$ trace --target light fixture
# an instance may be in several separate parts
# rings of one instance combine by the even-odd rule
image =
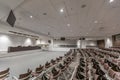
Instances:
[[[114,2],[114,0],[109,0],[110,3]]]
[[[63,7],[61,10],[60,8],[60,12],[63,13],[64,11]]]
[[[70,25],[71,24],[67,24],[68,28]]]
[[[31,18],[33,18],[32,14],[30,17]]]
[[[97,19],[96,21],[95,19],[94,23],[98,23]]]

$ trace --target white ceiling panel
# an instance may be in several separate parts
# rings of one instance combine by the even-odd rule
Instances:
[[[49,32],[51,36],[56,37],[60,37],[65,36],[65,37],[69,36],[73,37],[82,36],[108,36],[114,34],[119,33],[120,25],[120,14],[119,16],[120,10],[120,0],[115,0],[112,2],[110,3],[109,1],[111,0],[8,0],[0,0],[0,3],[4,3],[2,10],[1,7],[0,10],[4,12],[2,13],[0,13],[1,16],[0,17],[5,18],[2,16],[6,16],[3,14],[6,13],[5,10],[8,11],[7,7],[8,8],[13,8],[17,19],[16,25],[17,25],[23,28],[29,29],[35,32],[40,33],[46,34],[46,36]],[[63,9],[63,12],[60,12],[61,9]],[[32,18],[29,17],[32,16]]]

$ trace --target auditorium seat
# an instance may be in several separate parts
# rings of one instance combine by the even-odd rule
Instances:
[[[56,61],[52,59],[51,62],[54,66],[56,63]]]
[[[43,69],[44,71],[44,66],[41,66],[41,65],[35,69],[35,74],[33,71],[32,75],[34,76],[38,76],[41,72],[42,74]]]
[[[27,73],[21,74],[20,74],[18,79],[21,80],[29,80],[31,77],[32,70],[30,70],[28,69]]]
[[[41,76],[43,77],[39,80],[50,80],[50,76],[48,74],[45,73]]]
[[[53,78],[53,79],[57,79],[58,78],[60,74],[60,70],[59,70],[54,67],[52,70]]]
[[[11,69],[7,68],[6,70],[0,71],[0,80],[5,80],[9,75],[9,70]]]
[[[64,72],[66,70],[66,66],[64,66],[64,65],[60,63],[59,66],[59,67],[61,70],[61,72]]]
[[[108,73],[110,77],[114,79],[116,74],[114,70],[110,69],[109,69]]]
[[[51,63],[47,62],[46,61],[45,68],[49,68],[51,65]]]
[[[104,64],[104,69],[107,70],[109,70],[109,67],[107,63]]]

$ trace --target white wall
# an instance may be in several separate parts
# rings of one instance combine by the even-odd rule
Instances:
[[[52,39],[50,37],[38,34],[32,32],[17,28],[17,26],[14,27],[14,28],[9,25],[5,22],[1,22],[0,20],[0,51],[7,51],[9,46],[19,46],[19,45],[23,46],[27,46],[32,45],[30,46],[37,45],[38,45],[42,43],[42,44],[45,43],[50,39]],[[32,38],[28,38],[24,36],[16,35],[12,34],[11,35],[9,31],[14,31],[26,34],[35,35],[40,37],[40,40],[36,40]]]
[[[13,47],[18,46],[34,46],[36,42],[36,40],[31,38],[24,37],[16,35],[6,34],[0,33],[0,51],[7,51],[9,46],[15,46]]]
[[[47,40],[43,40],[45,39],[41,40],[38,39],[38,40],[35,39],[22,36],[10,34],[0,33],[0,52],[4,52],[8,51],[8,47],[11,46],[15,47],[18,46],[33,46],[41,44],[45,44]]]
[[[59,47],[59,45],[77,45],[77,48],[83,47],[81,48],[86,48],[86,46],[97,46],[97,42],[94,40],[95,41],[91,40],[86,40],[82,41],[82,46],[80,40],[76,41],[78,40],[68,40],[64,41],[56,40],[57,41],[54,40],[52,44],[53,46],[52,50],[55,51],[67,51],[72,48],[76,48],[74,47],[69,47],[71,48],[63,47]]]
[[[83,41],[79,40],[78,39],[77,44],[78,48],[86,48],[86,46],[97,46],[97,42],[94,40],[81,40]]]
[[[109,38],[105,38],[105,48],[108,48],[113,46],[112,39],[112,37],[107,37]]]
[[[72,48],[72,47],[68,48],[69,47],[61,47],[58,45],[76,45],[76,42],[78,41],[74,40],[67,40],[63,41],[59,40],[53,40],[51,44],[53,44],[51,46],[51,50],[54,51],[70,51],[68,50]],[[74,48],[75,47],[73,47],[73,48]]]

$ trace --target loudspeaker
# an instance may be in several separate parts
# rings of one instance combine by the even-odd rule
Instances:
[[[65,37],[63,37],[59,38],[63,41],[65,40]]]
[[[51,43],[51,40],[48,40],[48,43]]]
[[[85,40],[85,38],[79,38],[79,40]]]

